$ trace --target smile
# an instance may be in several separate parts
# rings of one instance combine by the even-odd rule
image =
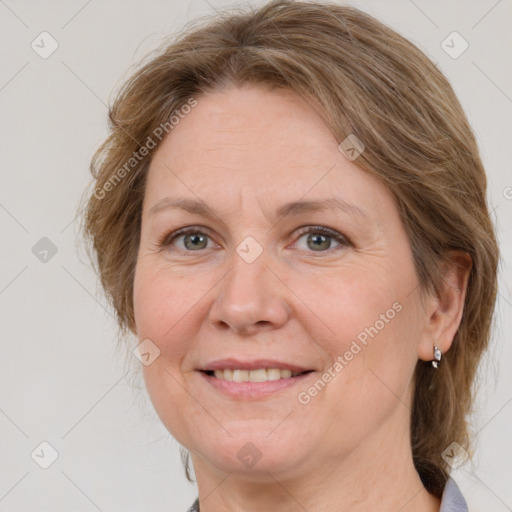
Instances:
[[[262,368],[253,370],[226,369],[222,370],[201,371],[197,372],[202,376],[206,385],[215,392],[233,399],[246,400],[264,399],[279,392],[292,387],[316,373],[312,370],[297,372],[286,369],[283,370],[275,368]]]
[[[273,381],[281,379],[287,379],[301,375],[309,371],[298,372],[287,369],[271,368],[261,368],[259,369],[250,370],[240,369],[226,369],[222,370],[206,371],[207,375],[212,375],[216,378],[231,382],[260,382]]]

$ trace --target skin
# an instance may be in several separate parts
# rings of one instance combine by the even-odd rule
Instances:
[[[449,349],[461,319],[470,261],[466,255],[453,252],[451,263],[445,265],[445,289],[437,296],[421,297],[409,242],[392,196],[382,184],[340,153],[337,142],[313,107],[291,90],[268,90],[255,84],[197,96],[198,105],[176,126],[155,152],[148,173],[142,214],[141,237],[134,286],[135,321],[139,340],[149,339],[160,349],[160,356],[142,370],[153,406],[169,432],[191,452],[202,512],[291,510],[366,512],[370,510],[413,512],[439,511],[440,501],[425,490],[413,465],[409,431],[409,418],[413,393],[413,372],[418,359],[432,360],[434,342],[444,353]],[[301,383],[264,398],[239,400],[219,394],[197,370],[210,360],[232,356],[240,359],[275,358],[316,370]],[[297,401],[298,393],[307,389],[349,349],[353,340],[397,302],[403,307],[307,405]],[[365,211],[366,219],[334,210],[273,217],[281,204],[296,200],[321,200],[337,196]],[[203,201],[216,214],[211,218],[168,207],[150,215],[149,210],[165,197],[184,197]],[[319,251],[311,240],[318,232],[298,234],[299,227],[328,226],[349,240],[344,244],[328,237]],[[187,236],[180,236],[167,245],[159,245],[159,240],[187,225],[200,228],[208,237],[196,250]],[[235,250],[248,235],[255,239],[264,252],[249,264]],[[250,441],[262,457],[249,468],[236,455]]]

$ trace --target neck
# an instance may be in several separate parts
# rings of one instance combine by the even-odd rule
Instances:
[[[197,480],[201,512],[261,512],[275,509],[285,512],[304,510],[311,512],[365,512],[372,510],[411,512],[439,512],[440,500],[426,491],[414,466],[409,439],[408,421],[399,422],[404,428],[397,428],[397,421],[390,421],[371,437],[366,439],[340,460],[339,455],[327,461],[312,462],[311,456],[293,476],[270,470],[251,475],[220,471],[203,458],[192,454],[192,459]]]

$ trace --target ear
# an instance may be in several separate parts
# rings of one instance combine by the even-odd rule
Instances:
[[[418,347],[418,355],[421,360],[429,361],[433,359],[434,344],[438,346],[442,354],[446,353],[450,348],[461,321],[463,312],[468,281],[472,265],[472,259],[467,252],[459,250],[450,250],[441,264],[442,276],[441,289],[436,296],[429,296],[425,310],[426,316],[426,329],[429,335],[421,337]]]

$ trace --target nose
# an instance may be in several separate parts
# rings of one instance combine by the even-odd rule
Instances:
[[[255,261],[248,263],[234,251],[232,262],[230,260],[230,269],[216,288],[217,294],[211,308],[209,318],[212,325],[217,329],[232,330],[238,334],[250,336],[260,331],[277,329],[287,322],[291,310],[289,302],[290,290],[286,287],[278,273],[268,267],[264,251]]]

